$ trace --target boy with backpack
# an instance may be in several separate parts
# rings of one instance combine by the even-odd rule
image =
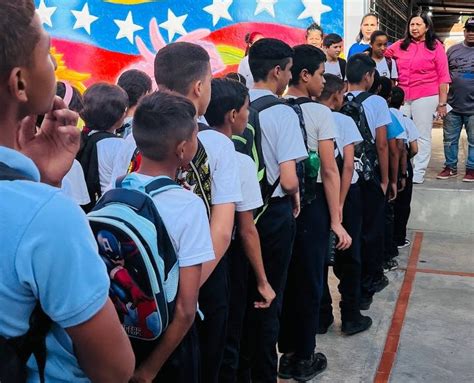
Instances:
[[[215,255],[216,259],[203,265],[201,280],[202,285],[199,296],[199,304],[205,318],[198,323],[202,366],[202,380],[210,383],[218,381],[218,374],[225,344],[225,332],[228,308],[228,292],[226,262],[222,260],[231,240],[234,222],[235,203],[241,201],[241,192],[236,154],[232,141],[224,135],[200,123],[200,131],[198,135],[198,150],[189,167],[181,169],[180,180],[202,198],[207,206]],[[176,92],[190,99],[196,107],[197,116],[203,116],[208,106],[211,95],[211,82],[212,78],[209,55],[203,48],[195,44],[184,42],[170,44],[159,50],[155,58],[155,79],[160,90]]]
[[[111,181],[112,172],[117,154],[121,151],[126,142],[121,138],[116,136],[115,131],[122,126],[128,104],[128,97],[125,91],[116,85],[104,83],[97,83],[88,88],[84,95],[84,106],[80,114],[85,123],[85,128],[82,133],[82,141],[81,148],[76,157],[83,169],[91,203],[82,207],[88,213],[108,187]]]
[[[226,255],[229,267],[230,297],[226,341],[222,366],[220,371],[219,382],[236,382],[239,358],[240,340],[246,305],[249,262],[257,281],[257,287],[261,297],[258,301],[254,302],[254,307],[262,309],[268,308],[276,296],[267,279],[262,259],[259,236],[254,221],[254,211],[263,205],[255,164],[250,156],[237,152],[239,166],[242,195],[242,201],[236,204],[236,234]],[[241,135],[247,126],[249,101],[248,90],[245,85],[227,78],[212,79],[211,100],[205,115],[207,122],[215,129],[230,138],[234,135]]]
[[[329,73],[337,76],[343,80],[345,79],[346,65],[346,60],[339,57],[342,50],[343,40],[341,36],[334,33],[332,33],[325,36],[323,40],[323,48],[326,55],[327,60],[324,65],[325,73]]]
[[[318,327],[319,307],[322,291],[323,273],[328,251],[330,228],[334,231],[339,239],[337,246],[342,249],[349,248],[351,239],[341,224],[341,213],[339,197],[340,181],[334,154],[335,123],[330,109],[313,101],[311,97],[319,97],[324,87],[324,63],[326,58],[322,50],[310,45],[299,45],[294,48],[293,65],[291,69],[292,76],[286,97],[288,104],[292,105],[299,119],[300,135],[305,137],[305,151],[313,157],[318,156],[321,162],[320,176],[311,179],[311,184],[304,182],[304,188],[301,212],[296,221],[296,233],[283,300],[282,317],[278,348],[283,354],[280,360],[278,375],[286,379],[293,378],[300,381],[307,381],[324,370],[327,364],[326,357],[321,353],[315,353],[315,338]],[[309,173],[311,165],[305,160],[304,171]],[[314,189],[313,196],[308,193],[309,189]]]
[[[248,304],[241,345],[239,373],[244,381],[276,381],[277,365],[276,343],[278,339],[281,304],[295,231],[295,216],[299,211],[298,178],[296,172],[296,163],[308,156],[301,133],[297,115],[276,96],[283,93],[291,77],[293,49],[280,40],[264,38],[258,41],[249,50],[249,65],[256,84],[250,91],[250,105],[253,112],[248,121],[256,133],[256,150],[262,154],[263,163],[258,164],[261,183],[263,200],[267,202],[257,221],[257,228],[260,238],[263,261],[268,280],[277,296],[268,309],[260,310],[254,307],[254,302],[261,299],[254,276],[249,276]]]
[[[377,30],[371,34],[370,41],[370,46],[367,50],[368,55],[376,62],[376,68],[380,75],[389,79],[395,84],[396,80],[398,80],[398,73],[397,69],[396,62],[390,58],[385,57],[384,54],[387,48],[388,44],[388,36],[386,32]]]
[[[130,344],[108,297],[109,280],[83,212],[75,203],[60,192],[61,180],[70,168],[80,143],[80,134],[76,127],[78,118],[77,114],[68,110],[64,102],[55,96],[56,84],[48,34],[44,30],[32,0],[3,0],[0,4],[0,106],[0,213],[0,240],[2,244],[0,255],[0,303],[2,310],[0,321],[0,378],[1,382],[16,381],[65,381],[84,382],[95,381],[128,382],[133,372],[134,359]],[[40,127],[36,128],[36,115],[46,115]]]
[[[133,134],[142,157],[142,161],[139,171],[130,174],[118,181],[123,188],[145,192],[151,197],[161,219],[164,227],[155,225],[159,242],[158,247],[168,273],[164,287],[168,304],[174,300],[174,310],[168,314],[170,319],[168,326],[157,342],[132,340],[137,361],[137,367],[133,380],[138,382],[147,381],[199,382],[199,348],[196,329],[193,325],[196,313],[201,277],[202,264],[214,259],[214,255],[205,207],[201,199],[178,185],[174,180],[178,168],[187,165],[196,153],[197,145],[197,132],[196,111],[192,103],[186,98],[162,92],[156,92],[143,98],[135,113]],[[134,300],[135,309],[140,319],[142,302],[147,300],[145,290],[142,286],[148,274],[140,274],[138,261],[132,262],[129,257],[134,253],[122,254],[125,262],[120,265],[132,274],[128,283],[137,285],[131,289],[132,296],[142,296]],[[108,191],[90,215],[91,222],[97,222],[97,215],[101,212],[99,208],[107,209],[119,189]],[[92,228],[98,234],[99,248],[106,247],[101,245],[102,240],[99,236],[104,234],[106,226]],[[153,331],[151,310],[148,310],[145,324]],[[118,255],[111,256],[112,242],[109,238],[107,244],[109,254],[103,254],[114,260]],[[166,260],[172,252],[176,254],[176,260],[167,264]],[[164,246],[168,235],[173,249]],[[143,339],[148,335],[143,332],[133,334]],[[125,327],[130,326],[131,319],[124,318]],[[124,276],[112,279],[123,284]],[[126,252],[127,241],[122,241],[122,250]],[[179,267],[179,275],[172,274],[176,267]],[[140,230],[141,237],[145,239],[145,230]],[[127,305],[126,317],[130,312],[131,308]],[[109,237],[117,232],[109,230]],[[133,223],[133,219],[128,219],[129,226]],[[137,292],[141,287],[142,293]]]
[[[352,239],[352,246],[345,250],[335,252],[335,260],[333,271],[340,282],[338,288],[341,295],[340,307],[341,311],[342,332],[347,335],[352,335],[367,330],[372,324],[371,318],[361,315],[359,307],[360,301],[360,280],[361,274],[360,239],[362,220],[360,189],[358,183],[358,174],[354,168],[354,146],[362,142],[362,137],[353,120],[349,117],[339,112],[344,102],[344,96],[345,84],[343,80],[331,74],[325,74],[325,86],[318,101],[332,110],[336,125],[337,132],[336,139],[338,156],[342,162],[339,166],[341,179],[340,202],[343,212],[343,225]],[[334,319],[332,312],[332,300],[327,281],[328,275],[328,268],[326,264],[324,286],[320,315],[320,326],[319,333],[325,333]]]
[[[383,274],[383,245],[385,216],[384,211],[385,201],[389,180],[389,161],[386,125],[391,123],[391,118],[386,101],[380,96],[370,94],[368,91],[373,83],[376,64],[367,54],[360,53],[350,57],[348,61],[346,75],[348,82],[348,90],[341,112],[351,117],[356,124],[363,139],[355,154],[360,159],[356,165],[359,175],[359,185],[361,190],[362,208],[361,255],[362,266],[361,283],[361,297],[360,310],[367,310],[370,306],[374,293],[380,291],[388,285],[388,281]]]

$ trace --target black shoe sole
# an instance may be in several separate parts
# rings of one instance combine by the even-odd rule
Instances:
[[[332,319],[332,320],[326,327],[322,327],[318,328],[317,333],[318,335],[322,335],[327,333],[328,329],[333,325],[334,321],[334,319]]]
[[[277,375],[279,378],[287,380],[292,379],[294,378],[293,374],[284,374],[283,372],[283,374],[279,372],[277,372]]]
[[[297,381],[298,382],[306,382],[312,379],[326,370],[327,366],[327,361],[326,361],[321,369],[320,369],[316,371],[312,374],[308,376],[303,377],[293,376],[293,379]]]
[[[345,331],[343,327],[342,326],[341,330],[345,335],[349,336],[357,334],[367,330],[371,327],[373,322],[371,320],[368,326],[362,328],[358,328],[351,331]]]

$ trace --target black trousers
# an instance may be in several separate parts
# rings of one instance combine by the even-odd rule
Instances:
[[[229,305],[228,300],[229,296],[227,266],[227,255],[224,255],[204,285],[201,287],[199,295],[199,307],[204,315],[204,320],[197,320],[197,327],[198,328],[201,357],[201,371],[202,381],[208,383],[217,383],[225,345],[225,339],[228,313]]]
[[[233,383],[237,382],[239,362],[240,346],[244,319],[246,311],[248,283],[249,263],[241,244],[241,240],[237,237],[231,244],[226,256],[228,261],[229,299],[229,308],[227,324],[227,329],[222,363],[219,376],[219,383]]]
[[[398,250],[396,242],[394,240],[394,207],[395,203],[394,201],[390,202],[387,199],[385,207],[385,227],[384,250],[384,261],[387,261],[397,256],[398,256]]]
[[[241,346],[239,369],[239,382],[276,382],[277,364],[276,344],[278,339],[283,292],[286,282],[288,268],[290,261],[296,227],[295,221],[292,212],[292,206],[290,197],[272,199],[266,211],[260,218],[257,225],[261,243],[263,261],[268,281],[276,293],[276,298],[268,309],[254,309],[253,302],[260,299],[256,284],[256,280],[253,275],[249,275],[248,296],[247,309]]]
[[[394,242],[398,245],[403,245],[404,242],[407,236],[407,225],[411,210],[411,203],[413,188],[413,171],[412,166],[410,161],[408,161],[407,168],[408,177],[406,181],[406,186],[404,190],[399,193],[395,201],[394,212]]]
[[[362,211],[360,189],[359,184],[353,184],[350,188],[345,201],[343,212],[343,225],[346,230],[352,239],[352,244],[349,249],[342,251],[336,250],[335,263],[333,270],[340,282],[338,288],[341,295],[340,305],[342,321],[351,320],[359,314],[361,266],[360,244],[362,221]],[[332,301],[328,284],[328,268],[326,265],[324,276],[323,294],[321,302],[320,317],[320,324],[328,323],[332,318]]]
[[[360,179],[359,184],[361,193],[362,219],[361,244],[361,294],[365,297],[371,297],[374,295],[373,284],[383,276],[384,247],[385,217],[385,195],[382,190],[379,183],[373,180],[369,181],[365,181]]]
[[[181,342],[165,363],[156,377],[152,382],[159,383],[165,382],[174,383],[200,383],[201,381],[199,341],[196,326],[194,323]],[[155,342],[143,342],[131,339],[132,346],[135,354],[137,367],[150,355],[157,343]]]
[[[328,208],[322,185],[317,184],[317,198],[302,209],[297,221],[297,229],[293,252],[288,273],[288,279],[284,294],[282,316],[279,340],[279,350],[283,353],[290,353],[294,352],[296,357],[306,359],[312,355],[316,346],[316,335],[318,327],[320,301],[322,296],[323,274],[328,252],[330,221]]]

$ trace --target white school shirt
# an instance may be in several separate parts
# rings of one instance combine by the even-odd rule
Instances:
[[[404,126],[406,130],[407,134],[407,141],[410,143],[417,140],[420,137],[419,132],[413,120],[406,116],[403,116]]]
[[[98,167],[100,184],[101,188],[101,192],[104,193],[107,191],[112,179],[112,173],[116,157],[120,153],[125,144],[124,138],[114,137],[102,139],[97,143],[97,147]]]
[[[86,205],[90,203],[90,199],[84,174],[81,164],[75,158],[72,165],[72,166],[68,173],[63,177],[61,188],[65,195],[71,198],[79,205]]]
[[[284,162],[292,160],[300,161],[308,157],[308,155],[300,128],[298,116],[289,106],[282,104],[278,104],[259,112],[259,118],[262,135],[262,150],[265,161],[267,181],[272,186],[280,175],[279,165]],[[263,96],[270,95],[276,96],[271,91],[263,89],[251,89],[249,92],[251,102]],[[271,197],[282,197],[286,195],[279,184]]]
[[[193,193],[182,188],[174,188],[154,195],[153,194],[152,198],[165,226],[175,250],[179,267],[188,267],[204,263],[215,259],[207,213],[203,201]],[[134,173],[127,175],[123,182],[123,187],[133,189],[144,191],[144,187],[155,177]]]
[[[240,61],[237,72],[246,78],[246,85],[248,89],[252,89],[254,85],[254,81],[253,76],[250,69],[249,62],[249,56],[247,55]]]
[[[391,123],[392,121],[389,109],[386,100],[381,97],[377,95],[372,95],[362,103],[369,127],[370,130],[375,141],[376,138],[376,129],[382,126],[385,126]],[[350,91],[345,94],[351,93],[355,96],[359,95],[363,91]]]
[[[123,145],[119,152],[116,155],[113,166],[110,179],[110,183],[106,190],[109,190],[115,188],[115,183],[117,178],[127,174],[128,169],[133,155],[137,147],[133,134],[129,134],[125,140]]]
[[[325,73],[329,73],[337,76],[342,79],[342,73],[341,73],[339,61],[333,62],[329,62],[327,61],[324,63]]]
[[[198,132],[198,137],[204,147],[207,154],[209,164],[211,179],[211,201],[212,205],[230,203],[234,203],[242,201],[242,197],[238,163],[234,145],[230,139],[222,133],[211,129]]]
[[[237,152],[236,151],[237,159],[239,164],[240,178],[242,197],[242,201],[236,203],[236,212],[243,212],[253,210],[263,205],[262,197],[257,175],[257,169],[254,161],[247,155]]]
[[[345,115],[338,112],[333,112],[333,115],[336,122],[336,128],[338,134],[336,138],[336,143],[343,159],[343,151],[344,147],[350,144],[354,144],[355,145],[363,141],[363,139],[353,119]],[[354,168],[351,184],[357,183],[359,177],[357,172]]]
[[[399,110],[394,108],[389,108],[389,109],[393,114],[403,128],[403,130],[397,137],[396,135],[396,139],[400,139],[405,141],[403,142],[407,142],[408,137],[407,135],[407,131],[405,125],[403,113]]]
[[[398,73],[396,64],[395,60],[392,60],[392,65],[391,72],[390,72],[387,61],[385,57],[383,57],[380,61],[376,61],[376,68],[380,75],[381,76],[386,77],[392,79],[398,79]]]

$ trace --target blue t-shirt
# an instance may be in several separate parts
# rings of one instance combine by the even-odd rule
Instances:
[[[361,41],[362,42],[357,42],[353,44],[350,48],[347,56],[348,58],[353,55],[355,54],[364,52],[366,49],[370,47],[370,44],[366,44]]]
[[[404,132],[404,129],[397,117],[396,117],[392,111],[390,111],[390,114],[392,121],[391,123],[387,124],[387,139],[393,139],[397,137],[403,132]]]
[[[64,329],[81,324],[92,318],[104,305],[108,297],[109,281],[105,265],[99,257],[96,244],[84,213],[74,202],[63,194],[61,190],[39,182],[17,180],[15,181],[0,181],[0,241],[2,248],[0,255],[0,305],[2,312],[0,319],[0,334],[8,338],[24,334],[29,326],[29,319],[38,299],[46,314],[54,321],[53,327],[46,339],[47,357],[45,376],[47,382],[89,382],[80,368],[74,355],[72,342]],[[39,172],[32,161],[17,151],[0,146],[0,161],[32,177],[35,181],[39,181]],[[29,359],[28,382],[39,382],[34,358]]]

